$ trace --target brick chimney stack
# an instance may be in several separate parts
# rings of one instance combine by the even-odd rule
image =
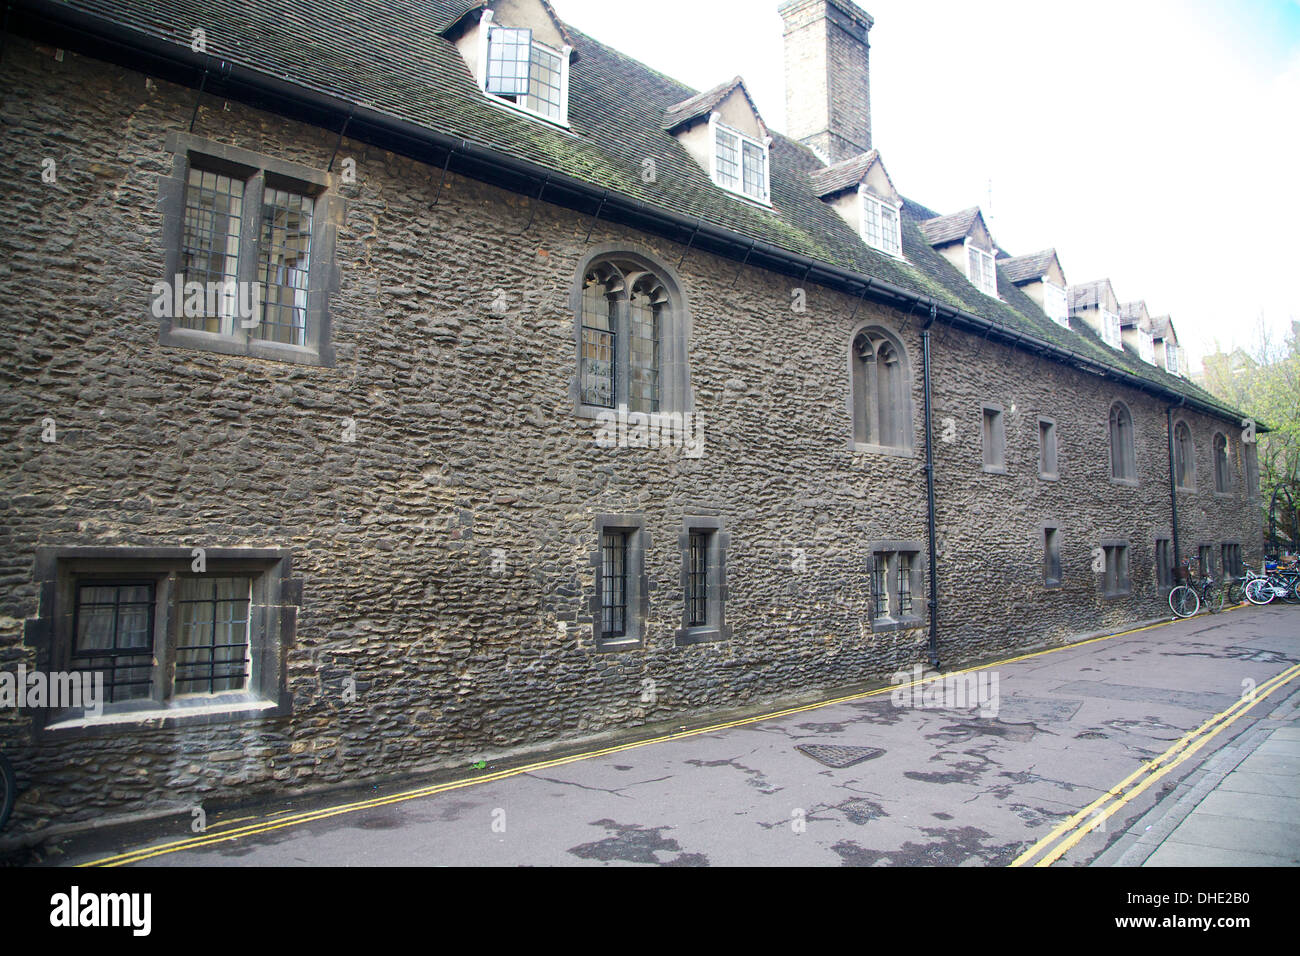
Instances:
[[[869,51],[868,34],[874,19],[850,0],[787,0],[778,7],[784,22],[787,134],[816,150],[831,165],[872,149],[869,89]]]

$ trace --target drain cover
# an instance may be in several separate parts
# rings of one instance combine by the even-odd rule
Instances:
[[[798,745],[796,749],[823,764],[836,769],[843,769],[882,755],[886,751],[878,748],[855,747],[828,745]]]

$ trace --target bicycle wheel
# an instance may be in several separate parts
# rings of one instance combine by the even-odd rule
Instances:
[[[1200,600],[1194,589],[1185,585],[1181,585],[1172,589],[1169,595],[1169,604],[1176,617],[1183,618],[1189,618],[1195,615],[1199,609]]]
[[[13,807],[16,797],[16,782],[12,766],[4,756],[0,754],[0,830],[2,830],[7,822]]]
[[[1203,602],[1207,610],[1212,614],[1222,611],[1225,605],[1226,589],[1223,587],[1212,585],[1206,588],[1203,597]]]
[[[1256,605],[1267,605],[1274,599],[1274,592],[1266,579],[1256,578],[1247,583],[1245,590],[1247,600]]]

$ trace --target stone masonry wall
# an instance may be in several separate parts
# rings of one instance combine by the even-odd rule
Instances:
[[[0,667],[36,666],[22,623],[40,612],[32,570],[37,547],[88,545],[290,549],[304,595],[288,663],[291,716],[167,730],[146,727],[55,742],[34,740],[26,714],[0,713],[0,747],[16,764],[23,793],[11,827],[21,831],[475,760],[482,754],[881,678],[926,657],[923,629],[872,635],[867,622],[865,541],[926,538],[919,325],[896,312],[852,299],[812,286],[806,313],[792,313],[790,279],[737,265],[692,250],[675,272],[692,308],[691,383],[705,426],[705,456],[687,460],[676,450],[598,449],[592,422],[573,414],[574,329],[568,299],[578,264],[592,245],[618,244],[675,267],[684,247],[597,222],[587,245],[588,218],[450,175],[439,195],[439,170],[345,139],[339,156],[356,158],[358,183],[335,187],[346,205],[335,248],[341,283],[331,302],[335,367],[316,368],[160,346],[149,291],[163,274],[157,180],[172,170],[165,134],[188,129],[195,93],[69,54],[61,60],[11,37],[0,72],[5,130],[0,152],[10,173],[0,188],[2,522],[0,533]],[[953,665],[1164,613],[1150,583],[1152,541],[1170,522],[1163,406],[1089,376],[941,328],[935,332],[936,431],[952,417],[953,441],[937,443],[943,662]],[[899,332],[913,371],[913,458],[853,453],[847,399],[850,331],[867,319]],[[644,514],[650,591],[646,646],[622,654],[594,653],[589,609],[599,513]],[[680,532],[684,515],[720,515],[727,530],[728,642],[674,647],[682,606]],[[325,170],[337,135],[205,97],[194,134]],[[1198,445],[1198,491],[1184,494],[1184,541],[1241,539],[1248,560],[1259,556],[1258,518],[1243,494],[1220,499],[1207,490],[1211,420],[1188,414]],[[1128,401],[1136,421],[1140,483],[1134,490],[1109,483],[1105,424],[1112,399]],[[1089,560],[1100,536],[1132,539],[1133,594],[1103,601]],[[980,401],[1007,407],[1007,476],[980,472]],[[1063,523],[1065,587],[1045,593],[1037,527],[1048,517]],[[1036,418],[1054,416],[1061,435],[1061,481],[1038,481]],[[40,442],[42,419],[57,422],[57,442]],[[57,182],[41,182],[42,159],[55,159]],[[350,418],[357,440],[340,439]]]

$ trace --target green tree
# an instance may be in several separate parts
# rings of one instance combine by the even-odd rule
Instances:
[[[1266,530],[1271,505],[1276,494],[1279,503],[1274,513],[1278,535],[1288,540],[1294,548],[1300,541],[1300,417],[1300,323],[1292,322],[1290,333],[1285,337],[1275,334],[1261,318],[1254,342],[1247,348],[1224,354],[1216,341],[1216,353],[1205,358],[1201,384],[1208,391],[1270,429],[1258,436],[1260,483]]]

